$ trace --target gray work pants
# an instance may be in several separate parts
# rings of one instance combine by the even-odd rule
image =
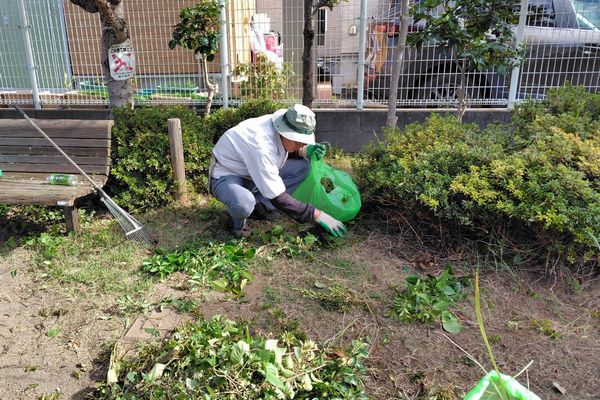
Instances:
[[[227,210],[232,219],[232,228],[235,230],[241,230],[245,225],[246,220],[250,215],[254,209],[256,203],[260,202],[269,210],[275,209],[269,200],[262,196],[254,183],[251,179],[233,175],[228,175],[217,179],[213,178],[210,179],[210,187],[212,195],[218,200],[227,206]],[[288,159],[282,168],[280,169],[279,174],[285,185],[287,193],[291,194],[307,176],[309,171],[309,162],[304,159]]]

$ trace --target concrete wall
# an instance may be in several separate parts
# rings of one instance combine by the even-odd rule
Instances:
[[[387,110],[314,110],[317,117],[317,129],[316,134],[318,142],[328,142],[333,146],[348,152],[358,152],[368,143],[375,142],[382,139],[382,127],[386,124]],[[505,109],[478,109],[467,111],[463,120],[464,122],[477,123],[480,127],[484,127],[490,123],[508,122],[510,118],[510,112]],[[397,111],[398,122],[397,126],[401,129],[411,123],[424,121],[431,113],[454,114],[454,110],[420,109],[405,109]]]
[[[317,120],[317,126],[316,137],[318,142],[328,142],[333,146],[348,152],[358,152],[367,144],[383,138],[381,133],[387,117],[387,110],[367,110],[361,111],[349,109],[344,110],[319,109],[315,110]],[[108,110],[41,110],[25,109],[31,118],[52,119],[110,119],[110,114]],[[477,109],[467,111],[464,122],[476,123],[483,128],[490,123],[509,122],[510,112],[505,109]],[[397,111],[398,121],[398,127],[402,129],[407,124],[423,121],[432,113],[439,113],[452,114],[454,110],[428,109],[403,109]],[[16,111],[9,109],[0,109],[0,124],[2,119],[20,118]]]

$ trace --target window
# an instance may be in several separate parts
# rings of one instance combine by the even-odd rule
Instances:
[[[527,25],[532,26],[554,27],[555,12],[552,0],[535,0],[529,2],[528,7]]]
[[[327,28],[327,15],[325,9],[321,8],[322,9],[318,9],[317,16],[317,28],[316,37],[317,45],[325,45],[325,35]]]

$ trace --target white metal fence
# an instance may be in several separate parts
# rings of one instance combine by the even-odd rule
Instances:
[[[107,92],[102,80],[100,61],[100,22],[97,14],[89,14],[66,0],[0,0],[0,106],[13,103],[32,104],[37,97],[42,108],[107,105]],[[600,90],[600,0],[528,0],[527,16],[516,30],[528,45],[528,56],[519,71],[513,71],[515,79],[500,76],[493,71],[469,73],[468,96],[471,105],[504,105],[530,97],[542,98],[548,89],[568,83],[584,85],[593,92]],[[350,0],[335,8],[319,11],[315,17],[314,105],[324,107],[374,107],[387,105],[393,53],[398,39],[400,0]],[[288,102],[300,101],[302,88],[303,0],[225,0],[227,35],[221,48],[227,48],[228,76],[223,80],[220,59],[214,60],[209,69],[212,80],[217,83],[216,104],[230,104],[258,97],[269,97]],[[182,49],[170,50],[167,45],[181,8],[195,4],[194,0],[123,0],[136,58],[135,103],[204,104],[206,94],[199,76],[197,62],[191,51]],[[408,48],[397,101],[397,106],[451,106],[455,103],[459,79],[452,62],[433,47],[425,46],[421,51]]]

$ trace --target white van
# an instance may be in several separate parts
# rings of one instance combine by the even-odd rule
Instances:
[[[578,85],[584,85],[589,91],[600,91],[600,0],[530,0],[525,35],[527,53],[521,69],[518,97],[522,99],[529,97],[542,98],[547,89],[560,86],[568,82]],[[424,46],[422,50],[408,49],[405,58],[405,67],[400,79],[398,101],[406,105],[455,105],[460,78],[450,52],[441,52],[434,46]],[[398,40],[400,0],[393,0],[385,19],[375,21],[371,24],[367,62],[365,70],[365,97],[377,101],[387,99],[394,51]],[[501,77],[493,71],[474,71],[468,74],[467,95],[471,105],[506,104],[510,77]],[[411,24],[409,32],[420,28]]]

